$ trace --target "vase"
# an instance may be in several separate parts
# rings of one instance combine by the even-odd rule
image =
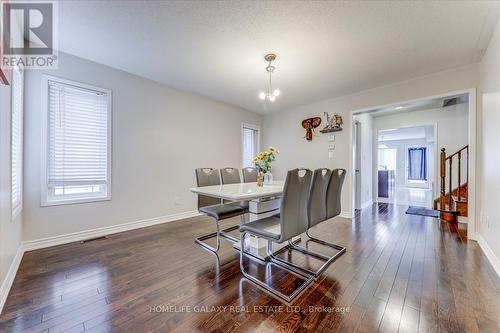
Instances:
[[[273,183],[273,176],[271,172],[268,172],[264,174],[264,184],[267,184],[268,185]]]
[[[260,170],[257,175],[257,184],[260,188],[261,187],[264,185],[264,175]]]

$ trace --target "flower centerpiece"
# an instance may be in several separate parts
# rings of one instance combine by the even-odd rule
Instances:
[[[271,146],[268,150],[261,152],[258,156],[253,159],[253,162],[257,168],[259,172],[258,179],[257,177],[257,182],[259,186],[263,186],[264,183],[271,183],[273,180],[271,172],[271,163],[276,160],[276,156],[280,151],[276,148]]]

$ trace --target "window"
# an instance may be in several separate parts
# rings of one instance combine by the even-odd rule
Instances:
[[[416,147],[414,148],[408,148],[408,180],[415,181],[427,181],[427,147]]]
[[[110,176],[111,92],[108,90],[48,76],[44,76],[42,84],[43,90],[44,104],[43,145],[45,150],[43,154],[44,160],[42,164],[42,205],[47,205],[97,201],[110,199]]]
[[[243,124],[242,127],[242,135],[243,167],[252,167],[253,165],[252,160],[257,156],[259,148],[259,128],[253,125]]]
[[[13,220],[22,210],[22,192],[23,182],[22,178],[23,170],[23,90],[24,82],[23,78],[24,74],[21,68],[15,67],[12,72],[11,109],[11,196],[12,218]]]

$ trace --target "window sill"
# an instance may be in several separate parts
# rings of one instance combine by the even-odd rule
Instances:
[[[66,199],[56,200],[46,201],[48,200],[42,201],[42,202],[40,206],[42,207],[46,207],[64,205],[75,204],[88,203],[106,201],[110,201],[112,196],[108,195],[107,197],[89,198],[76,198]]]

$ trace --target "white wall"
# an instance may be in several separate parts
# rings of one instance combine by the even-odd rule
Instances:
[[[198,167],[241,167],[242,160],[241,145],[241,122],[260,125],[262,119],[260,115],[189,93],[178,91],[139,77],[67,54],[59,53],[59,69],[46,71],[47,74],[110,89],[113,93],[112,201],[45,207],[40,207],[40,118],[41,70],[27,72],[25,106],[26,110],[25,131],[25,190],[24,239],[29,240],[70,233],[189,211],[196,210],[196,196],[187,190],[195,184],[194,169]]]
[[[500,24],[498,24],[480,66],[481,80],[478,102],[482,106],[478,121],[478,138],[479,156],[478,167],[479,175],[478,188],[479,222],[478,231],[480,244],[496,267],[500,275],[500,212],[498,208],[500,203],[500,78]]]
[[[10,125],[11,115],[11,85],[8,86],[0,84],[0,178],[0,311],[2,306],[2,296],[6,296],[4,293],[7,287],[6,282],[7,273],[14,260],[15,256],[22,241],[22,213],[14,220],[11,219],[11,161],[10,135],[11,129]]]
[[[361,135],[361,164],[360,176],[361,180],[361,208],[365,207],[373,203],[373,196],[372,187],[373,179],[372,174],[373,164],[373,139],[374,135],[373,130],[373,117],[369,114],[363,114],[355,116],[355,120],[360,123]]]
[[[468,144],[468,103],[460,104],[441,108],[401,113],[378,117],[374,117],[374,125],[375,131],[425,125],[432,125],[437,124],[437,142],[438,153],[443,146],[449,155]],[[440,184],[438,172],[436,173],[434,179],[434,197],[438,197]],[[458,178],[454,178],[457,174],[457,164],[455,158],[452,181],[454,189],[457,186]],[[462,163],[462,183],[465,182],[466,164]],[[439,170],[439,159],[435,159],[436,170]]]
[[[352,163],[349,159],[351,146],[352,124],[352,113],[357,110],[373,108],[379,106],[428,97],[461,90],[477,87],[479,79],[479,68],[477,64],[468,66],[406,81],[361,92],[356,94],[331,99],[264,116],[264,145],[274,145],[280,148],[281,152],[272,171],[279,177],[284,177],[286,170],[299,166],[312,168],[323,167],[341,167],[348,170],[342,196],[342,211],[352,212],[351,202],[352,194],[351,183]],[[301,120],[314,116],[323,116],[324,112],[332,113],[336,112],[343,116],[344,124],[344,131],[336,133],[336,150],[333,158],[329,160],[327,149],[327,135],[317,135],[310,143],[304,139],[304,131],[301,126]]]

